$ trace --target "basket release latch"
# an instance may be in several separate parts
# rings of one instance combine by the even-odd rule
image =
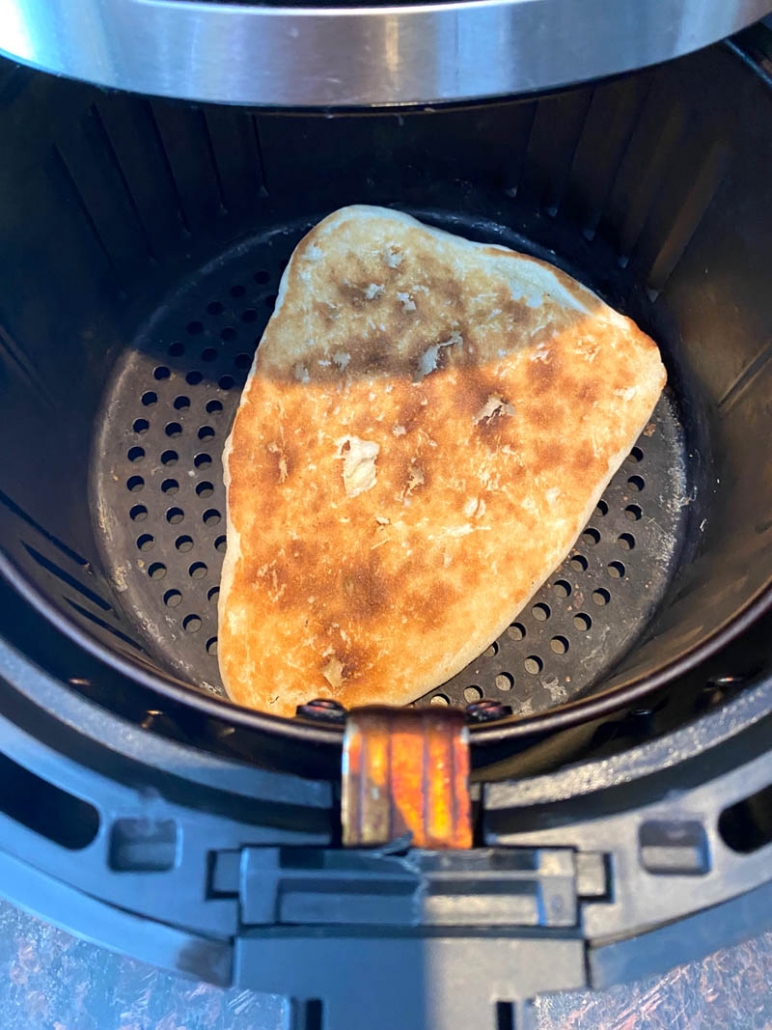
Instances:
[[[374,706],[355,709],[348,716],[343,745],[341,798],[343,843],[351,847],[383,846],[395,843],[427,849],[463,849],[472,847],[469,734],[464,712],[456,709],[418,708],[396,708]]]

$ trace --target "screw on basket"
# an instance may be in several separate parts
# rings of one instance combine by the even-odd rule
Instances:
[[[309,718],[316,720],[322,720],[336,722],[341,722],[345,721],[347,714],[346,708],[336,701],[329,699],[318,698],[297,707],[296,712],[298,716]]]
[[[709,679],[702,689],[702,695],[698,700],[697,707],[702,709],[716,706],[725,701],[740,689],[745,682],[745,678],[741,676],[726,675]]]
[[[511,706],[503,704],[497,701],[489,699],[483,699],[467,706],[466,713],[469,720],[475,722],[485,722],[492,721],[504,718],[512,714],[512,710]]]

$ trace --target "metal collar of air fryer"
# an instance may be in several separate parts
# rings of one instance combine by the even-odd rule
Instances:
[[[308,7],[181,0],[2,0],[0,7],[0,52],[38,68],[110,87],[198,101],[297,107],[345,107],[442,103],[532,92],[645,67],[692,51],[728,36],[771,11],[772,0],[585,0],[579,12],[574,0],[491,0],[358,6],[327,6],[324,0],[309,0]]]

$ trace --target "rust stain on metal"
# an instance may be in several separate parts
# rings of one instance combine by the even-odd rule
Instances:
[[[468,730],[463,712],[456,710],[390,708],[373,706],[354,710],[348,718],[344,740],[342,778],[342,819],[344,844],[351,846],[383,845],[410,834],[413,846],[432,849],[470,848],[472,840]]]

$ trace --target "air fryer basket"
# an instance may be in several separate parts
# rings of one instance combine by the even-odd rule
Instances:
[[[162,693],[188,689],[190,704],[206,705],[205,694],[222,694],[217,671],[216,597],[225,538],[220,456],[230,421],[290,252],[306,230],[333,208],[354,202],[391,205],[473,239],[502,243],[556,262],[632,317],[660,343],[669,372],[669,389],[568,560],[496,644],[424,702],[464,704],[486,695],[512,707],[511,729],[545,713],[650,689],[723,641],[764,605],[772,573],[772,475],[767,455],[772,422],[772,295],[766,287],[772,256],[772,105],[768,84],[726,45],[649,72],[531,100],[447,110],[326,117],[202,107],[103,92],[3,64],[0,68],[0,114],[7,146],[0,167],[0,386],[6,436],[0,471],[0,551],[4,575],[80,643]],[[255,715],[281,734],[291,724]]]

